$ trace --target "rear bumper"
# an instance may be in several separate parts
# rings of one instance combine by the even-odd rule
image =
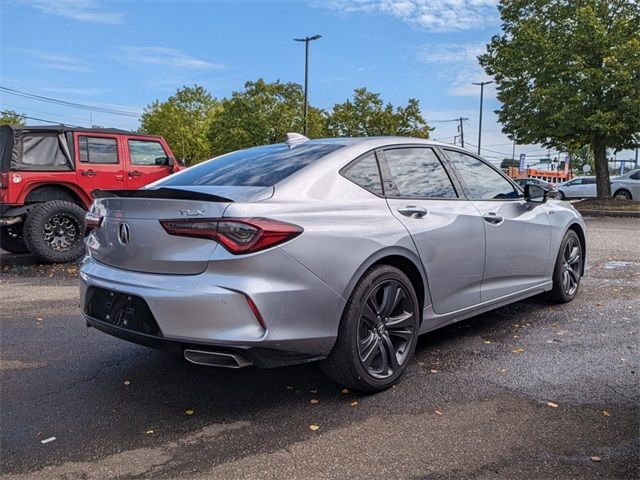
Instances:
[[[89,257],[85,258],[80,273],[80,302],[83,314],[89,325],[117,337],[151,347],[177,351],[189,348],[238,351],[258,366],[274,366],[301,362],[324,357],[331,351],[336,337],[340,317],[345,300],[309,271],[278,248],[252,257],[234,259],[224,264],[216,263],[216,272],[212,271],[211,264],[203,273],[196,275],[174,275],[142,273],[124,270],[102,264]],[[87,315],[88,290],[91,286],[140,297],[146,302],[160,330],[158,337],[131,331]],[[262,326],[246,297],[254,301],[266,328]]]

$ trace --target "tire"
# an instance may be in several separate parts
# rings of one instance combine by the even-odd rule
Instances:
[[[617,190],[613,196],[616,198],[624,198],[629,200],[633,200],[631,192],[625,189],[619,189],[621,190]]]
[[[583,266],[583,247],[576,232],[572,230],[568,230],[563,239],[557,256],[553,276],[553,287],[549,294],[550,299],[557,303],[568,303],[574,299],[579,289]]]
[[[419,304],[413,285],[407,276],[397,268],[386,265],[380,265],[372,268],[359,280],[345,307],[339,328],[336,342],[329,356],[320,364],[325,373],[336,382],[347,387],[365,392],[376,392],[389,388],[399,379],[406,369],[414,353],[417,341],[420,317]],[[384,298],[393,300],[385,303]]]
[[[24,242],[23,237],[23,224],[21,223],[16,224],[0,228],[0,248],[11,253],[27,253],[29,251]]]
[[[46,262],[61,263],[74,261],[84,253],[84,221],[85,211],[77,205],[66,201],[56,200],[36,205],[28,214],[24,226],[24,241],[28,249],[42,260]]]
[[[557,196],[558,200],[566,200],[566,197],[564,193],[560,190],[558,190]]]

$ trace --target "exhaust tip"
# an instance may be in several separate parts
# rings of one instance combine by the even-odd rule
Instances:
[[[252,362],[241,356],[236,354],[224,352],[217,352],[186,349],[184,351],[184,358],[188,361],[195,364],[209,366],[238,369],[252,365]]]

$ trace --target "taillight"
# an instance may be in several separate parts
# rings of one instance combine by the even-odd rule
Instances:
[[[292,224],[264,218],[219,218],[215,219],[191,219],[161,220],[160,222],[167,233],[178,236],[205,238],[213,240],[221,244],[229,251],[234,254],[244,254],[256,252],[277,245],[294,238],[302,233],[303,229],[299,226]]]
[[[103,220],[102,216],[88,211],[85,215],[85,236],[89,234],[91,230],[95,229],[100,228]]]

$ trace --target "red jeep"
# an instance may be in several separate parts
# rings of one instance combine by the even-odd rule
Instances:
[[[162,137],[142,135],[116,129],[75,129],[63,126],[17,127],[2,125],[0,129],[0,245],[2,249],[16,253],[31,251],[46,262],[68,262],[76,259],[84,253],[84,216],[92,201],[91,192],[96,189],[137,189],[179,170],[169,146]]]

